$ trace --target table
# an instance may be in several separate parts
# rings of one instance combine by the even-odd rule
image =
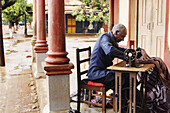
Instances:
[[[125,67],[126,62],[124,61],[121,62],[115,65],[109,67],[106,69],[114,70],[115,72],[115,94],[118,94],[118,86],[119,88],[119,113],[121,113],[121,106],[122,100],[121,96],[122,90],[122,73],[127,72],[125,73],[129,73],[130,86],[129,97],[129,113],[132,113],[132,109],[133,111],[133,113],[137,113],[136,112],[136,85],[137,73],[140,72],[142,73],[142,83],[141,87],[142,93],[142,97],[144,101],[144,104],[142,105],[145,109],[144,108],[145,112],[147,110],[146,107],[146,97],[147,95],[145,91],[147,91],[146,86],[144,90],[143,85],[147,86],[147,76],[146,72],[154,66],[154,64],[140,64],[140,66],[138,67]],[[115,112],[117,113],[118,111],[118,98],[115,98],[115,104],[116,102],[115,108]],[[118,82],[118,77],[119,79],[119,85]]]

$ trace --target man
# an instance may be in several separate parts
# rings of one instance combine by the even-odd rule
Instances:
[[[113,62],[114,58],[124,59],[124,55],[123,52],[127,49],[119,47],[118,48],[118,44],[121,40],[122,42],[127,34],[127,30],[125,26],[121,24],[118,24],[114,26],[110,32],[106,33],[105,33],[99,37],[95,45],[91,56],[89,69],[88,72],[88,79],[92,81],[102,83],[106,85],[106,90],[110,89],[110,88],[114,90],[115,83],[115,72],[112,70],[108,70],[107,67],[113,65]]]
[[[115,82],[115,72],[112,70],[108,70],[107,67],[112,65],[112,60],[113,62],[114,58],[124,59],[124,55],[123,52],[127,49],[118,47],[118,42],[123,41],[127,33],[127,30],[125,26],[121,24],[116,24],[112,29],[112,31],[105,33],[99,37],[96,43],[91,56],[89,69],[88,72],[88,79],[92,81],[101,83],[105,84],[105,85],[107,89],[106,90],[110,89],[110,88],[114,90]],[[169,113],[170,109],[169,104],[170,98],[168,98],[168,94],[170,94],[170,80],[169,82],[170,75],[168,69],[164,63],[160,58],[154,57],[149,57],[145,51],[145,50],[141,48],[141,52],[142,56],[136,61],[139,63],[151,63],[155,64],[155,67],[154,67],[147,72],[147,77],[148,75],[147,82],[147,90],[148,88],[147,97],[147,108],[149,113]],[[123,78],[124,81],[122,82],[123,87],[128,87],[128,81],[128,76],[121,76],[123,77],[127,77],[127,78]],[[141,105],[140,95],[138,95],[139,102],[137,99],[137,104]],[[138,76],[139,81],[141,77],[141,76],[139,71]],[[123,106],[128,104],[124,101],[122,102]],[[144,112],[142,111],[144,110],[140,111],[142,109],[137,109],[138,111],[136,112]],[[125,96],[124,94],[121,95]],[[124,80],[127,79],[126,81]],[[126,112],[126,107],[125,110]]]

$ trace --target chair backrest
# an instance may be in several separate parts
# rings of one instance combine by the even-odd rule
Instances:
[[[83,48],[81,49],[77,48],[76,51],[77,65],[77,77],[78,85],[81,80],[81,76],[83,75],[86,75],[88,71],[88,68],[87,68],[83,70],[81,68],[81,64],[89,62],[87,63],[89,64],[90,63],[91,49],[91,47],[86,47],[88,48]],[[88,53],[83,55],[84,54],[81,53]]]

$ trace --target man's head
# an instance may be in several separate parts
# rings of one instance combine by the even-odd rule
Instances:
[[[114,25],[112,29],[113,36],[114,36],[116,41],[118,42],[123,41],[127,34],[127,30],[125,26],[122,24],[116,24],[118,25]]]

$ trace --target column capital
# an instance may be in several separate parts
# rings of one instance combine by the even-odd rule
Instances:
[[[55,65],[46,63],[44,67],[45,72],[46,70],[46,74],[47,76],[62,75],[68,75],[72,73],[71,69],[75,68],[73,67],[75,66],[71,63],[67,64],[58,64],[60,65],[53,64]]]

